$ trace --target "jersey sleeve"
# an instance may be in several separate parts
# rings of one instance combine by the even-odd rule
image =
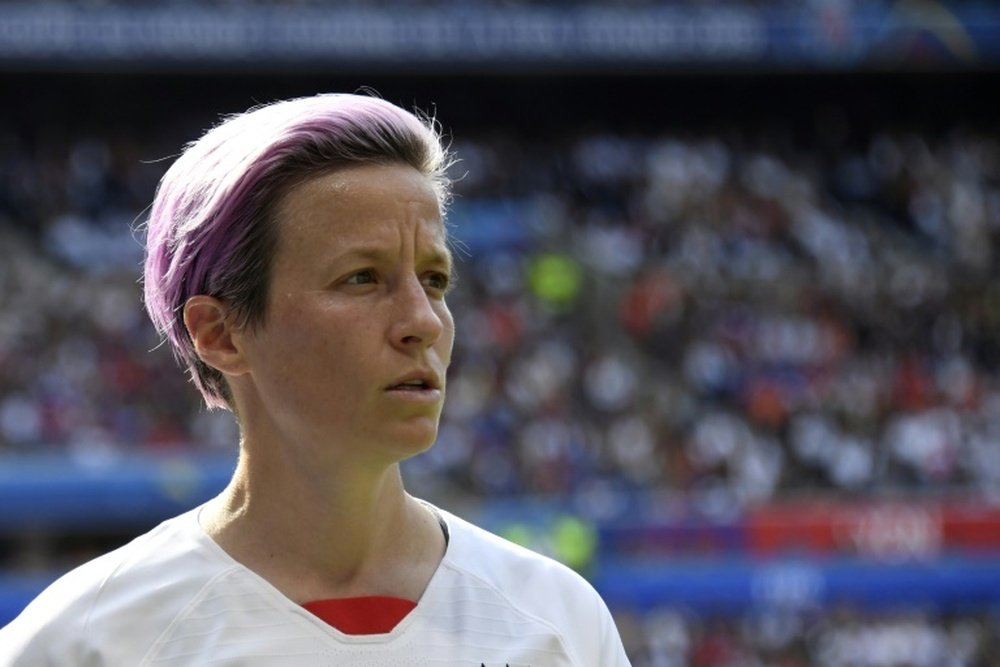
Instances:
[[[68,598],[67,583],[74,577],[72,573],[53,584],[36,598],[10,623],[0,630],[0,665],[7,667],[58,667],[62,665],[87,665],[86,659],[79,654],[80,640],[83,630],[83,612],[79,599]]]
[[[611,613],[602,599],[598,596],[596,602],[598,607],[597,616],[598,629],[595,635],[601,638],[592,665],[604,667],[632,667],[625,651],[622,640]]]
[[[631,667],[615,622],[607,605],[591,584],[574,572],[566,573],[564,569],[562,580],[562,603],[557,605],[558,613],[564,619],[561,625],[566,631],[564,638],[573,656],[573,663],[582,667]]]

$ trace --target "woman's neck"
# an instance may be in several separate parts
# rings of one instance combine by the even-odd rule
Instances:
[[[255,460],[245,449],[230,485],[205,508],[201,520],[206,532],[235,559],[264,578],[291,599],[299,603],[319,599],[384,594],[418,601],[444,554],[444,537],[432,512],[405,492],[397,464],[378,471],[326,470],[304,475],[274,460]]]

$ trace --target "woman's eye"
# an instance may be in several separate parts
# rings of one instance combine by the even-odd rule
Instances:
[[[375,283],[376,279],[374,271],[370,270],[362,270],[350,275],[344,283],[354,285]]]
[[[435,290],[443,292],[447,291],[451,283],[451,280],[449,275],[445,273],[435,272],[426,275],[424,281],[425,286]]]

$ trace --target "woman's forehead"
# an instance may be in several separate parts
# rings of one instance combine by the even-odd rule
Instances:
[[[414,209],[425,215],[432,211],[437,220],[441,220],[441,206],[432,180],[408,165],[392,164],[387,165],[365,164],[319,174],[293,186],[282,197],[277,207],[278,217],[288,219],[307,219],[315,215],[345,217],[349,213],[356,217],[383,217],[390,213],[400,213],[405,209]]]
[[[440,246],[436,251],[448,255],[447,231],[443,221],[437,195],[430,179],[411,167],[400,165],[366,165],[361,167],[335,171],[312,178],[292,188],[277,207],[280,245],[288,248],[333,242],[345,250],[351,247],[395,243],[410,235],[418,245]]]

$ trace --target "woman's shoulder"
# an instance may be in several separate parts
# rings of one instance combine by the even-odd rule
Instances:
[[[442,566],[447,584],[440,582],[435,593],[436,602],[465,618],[485,623],[494,636],[504,628],[510,629],[512,643],[528,641],[514,637],[529,637],[549,654],[560,653],[568,657],[570,664],[627,665],[613,621],[606,605],[594,587],[580,574],[558,561],[520,546],[449,513],[443,512],[450,534],[450,542]]]
[[[451,538],[445,560],[446,564],[501,590],[509,597],[523,597],[538,598],[558,593],[563,599],[592,600],[599,597],[591,584],[580,574],[557,560],[514,543],[450,513],[442,512],[449,526]]]
[[[120,629],[127,635],[147,621],[157,624],[191,596],[224,567],[203,541],[206,537],[201,532],[194,514],[190,512],[169,520],[121,547],[80,565],[58,578],[35,598],[16,619],[0,631],[0,664],[41,664],[56,664],[59,660],[86,653],[91,645],[113,640]],[[52,663],[41,656],[53,656]]]

